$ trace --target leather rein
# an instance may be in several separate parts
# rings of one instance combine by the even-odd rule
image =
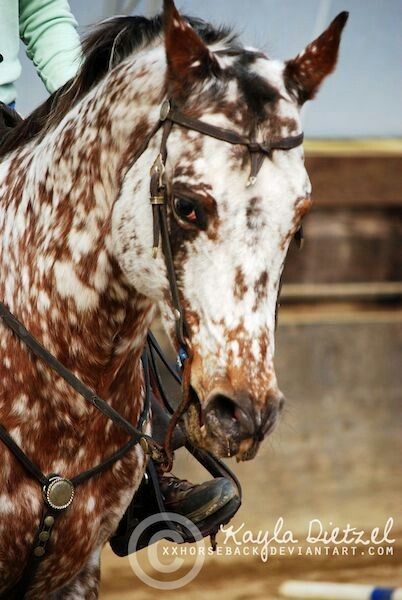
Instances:
[[[41,560],[45,555],[56,517],[63,513],[73,502],[75,487],[107,469],[120,460],[139,442],[145,453],[165,471],[170,470],[172,465],[172,456],[169,446],[171,435],[176,424],[185,410],[188,399],[184,400],[174,412],[164,393],[161,394],[166,407],[172,415],[164,448],[144,431],[149,417],[151,389],[149,375],[149,357],[155,370],[155,350],[157,346],[153,337],[148,337],[148,353],[145,349],[142,359],[145,382],[145,394],[144,407],[136,427],[128,421],[81,381],[48,351],[39,342],[9,310],[0,300],[0,321],[16,335],[36,357],[44,362],[86,401],[127,433],[130,438],[126,444],[101,463],[70,479],[55,474],[45,475],[41,470],[24,452],[0,423],[0,438],[26,470],[42,487],[44,502],[43,512],[28,563],[16,585],[2,597],[22,597],[33,578]],[[166,179],[167,143],[170,132],[175,124],[228,143],[248,147],[251,159],[251,169],[248,185],[254,184],[264,159],[275,150],[289,150],[303,144],[303,134],[262,143],[244,137],[232,130],[217,127],[203,121],[186,116],[166,100],[162,106],[159,120],[141,146],[127,168],[127,172],[147,149],[152,138],[162,127],[161,149],[150,171],[150,199],[153,216],[153,255],[156,259],[161,239],[170,290],[178,348],[178,366],[182,369],[190,351],[177,281],[169,233],[168,210],[170,196]],[[210,472],[231,477],[240,488],[236,479],[225,466],[216,461],[210,467]],[[187,448],[197,457],[203,454],[188,443]],[[162,383],[158,382],[159,391],[163,390]],[[203,459],[213,461],[212,457],[206,459],[204,454]]]

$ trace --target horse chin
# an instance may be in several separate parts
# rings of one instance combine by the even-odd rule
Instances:
[[[252,439],[248,439],[244,440],[240,443],[238,454],[237,452],[236,457],[237,462],[252,460],[256,455],[259,449],[260,443]]]

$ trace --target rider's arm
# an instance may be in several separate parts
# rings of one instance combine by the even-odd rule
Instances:
[[[20,0],[20,36],[27,46],[27,55],[34,63],[40,76],[49,92],[53,92],[65,83],[75,75],[79,66],[81,57],[81,49],[79,37],[77,31],[77,23],[72,14],[67,0]]]

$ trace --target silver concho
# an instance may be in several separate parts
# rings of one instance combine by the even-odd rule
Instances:
[[[63,510],[69,507],[73,501],[75,492],[74,487],[71,481],[63,477],[55,476],[50,479],[48,486],[44,488],[44,493],[47,504],[55,510]]]

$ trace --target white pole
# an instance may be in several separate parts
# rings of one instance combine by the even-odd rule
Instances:
[[[279,593],[286,598],[297,598],[300,600],[371,600],[378,597],[378,600],[402,600],[402,588],[383,588],[370,585],[325,583],[315,582],[293,581],[287,581],[279,588]]]

